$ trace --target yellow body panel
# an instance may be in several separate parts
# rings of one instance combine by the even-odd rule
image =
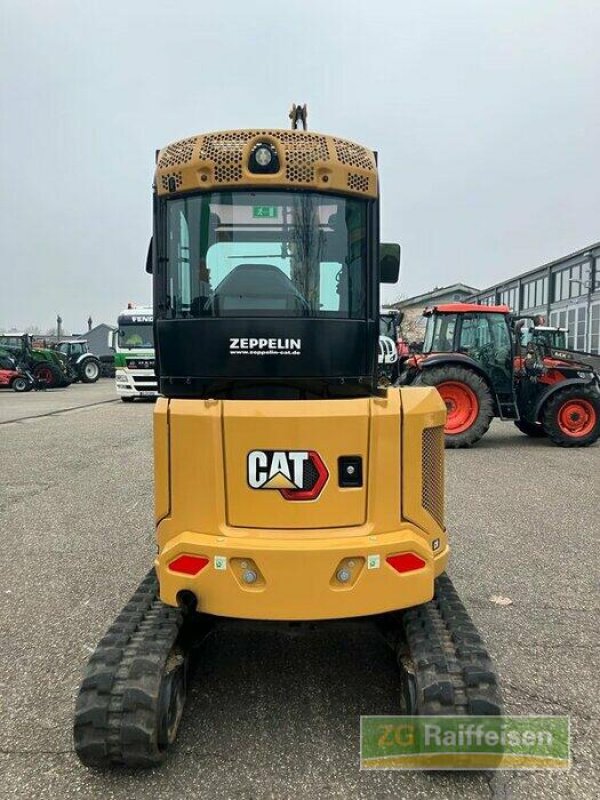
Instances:
[[[227,188],[283,188],[296,187],[305,190],[342,193],[376,198],[378,191],[376,163],[373,152],[354,142],[313,132],[290,130],[259,130],[222,131],[195,136],[172,143],[159,152],[155,176],[156,191],[158,195],[166,195],[183,191],[216,190]],[[253,147],[260,142],[267,143],[276,148],[280,164],[280,170],[273,174],[256,174],[248,170],[248,159]]]
[[[438,450],[424,449],[428,429],[437,429],[445,423],[445,408],[436,391],[428,388],[389,389],[385,397],[341,400],[263,401],[158,400],[155,413],[155,484],[157,488],[157,538],[160,551],[156,562],[163,602],[176,605],[178,591],[189,590],[196,595],[200,612],[241,618],[292,620],[339,618],[374,614],[424,603],[433,596],[433,578],[445,569],[449,551],[438,502],[434,516],[420,505],[427,492],[423,456],[439,461],[438,478],[443,457],[443,440]],[[246,475],[248,453],[256,449],[289,451],[317,450],[330,474],[319,497],[309,501],[286,500],[277,489],[250,489]],[[339,487],[337,460],[342,454],[363,457],[363,488]],[[209,564],[193,578],[173,571],[168,566],[181,553],[209,558]],[[426,561],[423,568],[399,575],[385,560],[387,555],[411,552]],[[241,578],[247,564],[259,575],[249,586]],[[348,570],[351,578],[343,584],[336,576],[341,566]],[[443,487],[432,483],[427,491],[443,493]]]
[[[169,441],[168,420],[168,401],[163,398],[158,398],[156,405],[156,412],[154,416],[153,441],[154,449],[154,468],[156,476],[160,475],[160,481],[155,482],[154,492],[155,500],[154,506],[155,520],[159,521],[169,513],[170,503]]]
[[[304,401],[224,403],[223,425],[226,473],[227,522],[232,527],[273,528],[275,519],[279,528],[332,528],[364,524],[366,515],[366,487],[340,489],[337,485],[337,459],[340,454],[340,442],[344,442],[344,453],[362,456],[365,471],[368,464],[369,422],[369,398],[354,400],[330,400],[317,406]],[[317,451],[327,467],[329,477],[319,497],[313,501],[289,502],[277,491],[251,489],[247,479],[247,459],[243,456],[256,449],[302,451],[310,449]],[[332,420],[335,420],[335,436],[332,436]]]
[[[433,578],[445,569],[448,553],[447,547],[434,559],[421,534],[410,525],[395,532],[375,536],[337,535],[333,538],[287,540],[280,536],[270,540],[248,534],[243,537],[220,537],[184,532],[169,543],[156,562],[160,578],[162,600],[171,605],[177,605],[177,593],[184,589],[192,590],[198,599],[198,611],[243,619],[276,620],[311,620],[343,618],[375,614],[428,602],[433,597]],[[166,565],[183,552],[209,557],[209,565],[195,578],[172,573]],[[334,580],[342,559],[367,559],[379,556],[379,568],[368,569],[365,563],[356,582],[347,588]],[[399,574],[385,562],[385,556],[405,551],[414,552],[428,561],[426,568],[411,573]],[[250,558],[257,564],[264,579],[263,585],[244,585],[231,567],[231,559],[238,559],[246,563]],[[215,558],[226,560],[227,569],[220,570],[214,568]]]

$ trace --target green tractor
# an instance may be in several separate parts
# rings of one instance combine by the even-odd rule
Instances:
[[[66,387],[73,382],[74,373],[64,355],[51,349],[33,347],[31,335],[24,333],[13,333],[9,334],[0,334],[0,354],[12,356],[18,363],[31,372],[34,377],[49,388]]]

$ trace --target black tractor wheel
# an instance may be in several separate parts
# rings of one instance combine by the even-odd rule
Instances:
[[[32,383],[24,376],[18,376],[12,381],[11,388],[16,392],[26,392],[32,390]]]
[[[486,381],[475,372],[462,366],[441,366],[423,370],[416,383],[436,387],[446,405],[448,414],[445,429],[445,447],[454,448],[470,447],[482,438],[487,431],[494,416],[494,405],[492,395]]]
[[[79,377],[83,383],[94,383],[100,378],[100,367],[99,362],[92,358],[84,360],[78,367]]]
[[[37,380],[47,388],[55,388],[64,385],[64,380],[58,369],[54,365],[49,362],[41,362],[33,366],[32,373]]]
[[[517,428],[523,433],[532,438],[542,438],[546,436],[546,433],[543,427],[540,423],[533,423],[522,420],[515,420],[514,423]]]
[[[589,386],[581,385],[573,385],[557,391],[547,402],[542,411],[542,425],[546,433],[553,443],[563,447],[583,447],[588,446],[596,442],[600,436],[600,394]]]

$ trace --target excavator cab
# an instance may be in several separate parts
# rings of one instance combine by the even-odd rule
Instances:
[[[312,190],[254,189],[246,186],[157,199],[156,224],[155,248],[155,285],[157,358],[162,392],[166,397],[232,399],[242,396],[247,399],[354,397],[373,395],[375,390],[379,284],[378,245],[371,232],[377,225],[377,199]]]
[[[154,412],[154,471],[157,554],[154,567],[92,657],[76,708],[75,745],[80,758],[89,765],[160,763],[174,739],[183,708],[190,641],[201,623],[216,625],[231,619],[279,623],[369,618],[384,630],[402,666],[405,708],[422,713],[499,713],[498,689],[488,657],[458,599],[445,573],[449,552],[444,514],[444,405],[435,389],[380,385],[378,363],[380,284],[398,279],[399,247],[379,242],[379,182],[374,152],[353,142],[312,132],[258,129],[203,134],[170,145],[159,152],[155,177],[153,237],[148,266],[153,275],[156,360],[161,395]]]

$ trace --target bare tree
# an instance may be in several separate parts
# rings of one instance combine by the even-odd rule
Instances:
[[[425,320],[421,314],[425,306],[403,308],[402,301],[406,299],[406,295],[400,294],[397,298],[382,308],[392,308],[402,313],[403,317],[400,327],[403,340],[409,343],[423,341],[425,332]]]
[[[422,314],[422,308],[416,309],[406,309],[401,326],[402,334],[405,341],[410,342],[422,342],[425,334],[425,320]]]

